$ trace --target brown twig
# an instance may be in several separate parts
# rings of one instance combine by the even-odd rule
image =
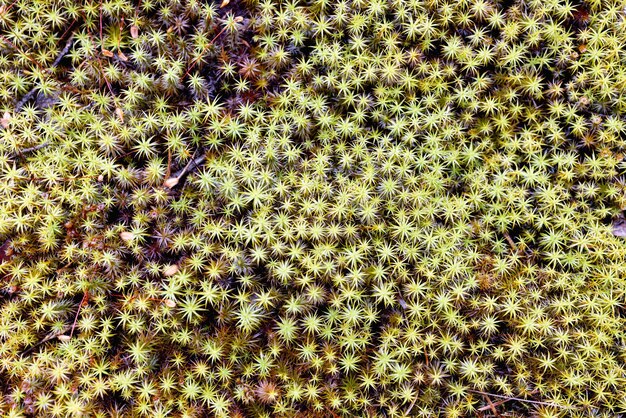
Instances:
[[[488,404],[488,405],[486,408],[491,410],[496,417],[500,417],[500,415],[497,410],[496,407],[491,400],[491,398],[487,395],[483,395],[483,397],[487,400]]]
[[[417,396],[416,396],[411,403],[405,412],[405,415],[407,415],[407,417],[416,403],[417,399]]]
[[[514,397],[495,394],[476,390],[469,390],[470,392],[478,394],[483,395],[504,399],[507,401],[517,401],[521,402],[534,404],[548,406],[552,406],[560,408],[567,409],[567,407],[565,406],[550,402],[537,401],[526,399]]]
[[[57,66],[70,49],[73,42],[73,33],[66,42],[66,44],[50,67],[51,68],[43,69],[41,70],[45,72],[50,72],[53,68]],[[36,88],[32,88],[16,105],[15,108],[14,113],[18,113],[24,105],[25,103],[29,101],[36,92]],[[36,62],[34,63],[40,68],[42,67]],[[23,153],[27,150],[22,150]],[[11,42],[7,40],[9,43]]]
[[[171,171],[172,156],[171,149],[168,149],[168,153],[167,168],[165,176],[166,179],[170,177]]]
[[[87,291],[86,290],[80,303],[73,323],[71,329],[70,333],[70,337],[72,337],[77,321],[80,312],[83,306],[88,303],[89,297],[89,292]]]
[[[198,57],[194,60],[187,70],[183,76],[183,78],[186,77],[199,61],[202,57],[202,56],[210,46],[212,46],[215,41],[219,38],[226,29],[225,25],[216,36],[210,41],[208,45],[205,46]]]
[[[492,404],[496,407],[514,399],[503,399]],[[490,405],[485,406],[478,409],[478,411],[485,411],[491,409],[491,403],[490,401]],[[536,389],[529,393],[529,395],[533,395],[537,393],[538,393],[538,389]]]
[[[6,43],[11,47],[17,51],[22,54],[31,62],[36,66],[43,72],[47,71],[46,70],[42,65],[33,58],[31,57],[26,53],[21,50],[14,44],[5,37],[1,35],[0,36],[0,40],[4,41]]]
[[[492,403],[490,401],[489,405],[484,406],[478,409],[477,411],[483,412],[491,409],[493,407],[491,406],[497,407],[507,402],[509,402],[509,399],[505,399]]]
[[[32,346],[27,349],[23,352],[22,352],[21,356],[24,356],[28,354],[34,350],[34,349],[48,341],[52,340],[56,338],[60,335],[61,335],[69,329],[69,325],[65,325],[60,331],[55,333],[51,333],[44,338],[40,341],[36,343]]]
[[[505,238],[509,244],[515,252],[519,252],[519,249],[508,233],[508,232],[505,231],[503,234]]]
[[[22,154],[35,151],[43,148],[51,144],[48,142],[46,142],[41,144],[27,148],[19,150],[18,152],[21,154]]]

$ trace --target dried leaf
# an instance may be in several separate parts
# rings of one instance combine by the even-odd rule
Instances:
[[[179,270],[179,269],[178,265],[174,264],[166,267],[163,273],[164,275],[164,276],[168,277],[172,276],[178,272]]]
[[[107,57],[111,58],[115,56],[114,55],[113,52],[110,51],[106,49],[102,49],[102,54]]]
[[[130,32],[131,36],[133,39],[137,39],[139,35],[139,30],[137,26],[135,25],[131,25],[130,28]]]
[[[120,238],[125,241],[130,241],[134,239],[135,237],[135,236],[132,232],[126,231],[124,231],[120,233]]]
[[[0,120],[0,124],[4,129],[8,128],[10,121],[12,117],[10,113],[9,112],[5,112],[3,116]]]
[[[164,182],[163,187],[167,188],[171,188],[175,187],[178,183],[179,182],[179,178],[177,177],[170,177]]]

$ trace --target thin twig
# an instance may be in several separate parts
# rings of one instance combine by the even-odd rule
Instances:
[[[190,160],[186,166],[182,169],[173,174],[173,177],[178,178],[179,178],[186,174],[187,172],[192,170],[198,166],[206,159],[206,155],[203,154],[194,160]]]
[[[90,292],[86,291],[85,292],[78,307],[76,315],[73,323],[71,329],[70,336],[72,338],[75,327],[76,326],[79,314],[83,306],[87,303],[89,297],[89,293]]]
[[[52,64],[52,67],[56,67],[68,52],[72,45],[73,41],[74,34],[71,34],[66,43],[66,44]]]
[[[19,112],[24,105],[30,100],[35,93],[36,92],[36,88],[32,88],[17,104],[14,111],[15,113],[19,113]]]
[[[5,37],[1,35],[0,36],[0,40],[4,41],[6,43],[11,47],[16,50],[20,53],[23,54],[26,59],[27,59],[40,69],[41,71],[45,71],[46,69],[38,62],[28,54],[19,49],[18,47]]]
[[[516,253],[519,253],[520,251],[519,249],[509,234],[505,231],[503,234],[505,238],[509,244]]]
[[[35,146],[19,150],[19,153],[22,154],[35,151],[43,148],[51,144],[48,142],[46,142]]]
[[[186,77],[195,66],[202,57],[202,56],[210,46],[212,46],[215,41],[219,38],[226,29],[225,25],[220,31],[203,49],[200,54],[192,63],[187,70],[183,76],[183,78]]]
[[[73,40],[74,34],[71,34],[66,43],[66,44],[52,64],[50,68],[46,69],[48,71],[57,66],[63,58],[68,52],[71,47]],[[14,113],[18,113],[21,109],[32,97],[36,91],[36,87],[33,87],[17,104],[15,108]]]
[[[408,416],[411,411],[416,403],[417,399],[417,396],[416,396],[411,403],[405,412],[405,416],[406,415]]]
[[[492,406],[497,407],[505,403],[510,401],[510,399],[504,399],[494,403],[490,403],[490,404],[477,409],[477,411],[483,412],[488,410],[492,409]]]
[[[490,405],[485,406],[478,409],[478,411],[485,411],[491,409],[491,405],[495,406],[496,407],[501,405],[513,399],[503,399],[492,404],[490,401]],[[536,389],[531,392],[528,394],[533,395],[535,394],[539,391]]]
[[[171,176],[171,168],[172,158],[172,154],[170,149],[168,149],[168,157],[167,168],[165,176],[165,178],[170,178]]]
[[[558,407],[560,408],[567,409],[567,407],[559,404],[549,402],[537,401],[520,398],[508,396],[494,394],[475,390],[469,390],[470,392],[482,395],[485,395],[507,400],[508,401],[516,401],[528,403],[541,405]]]
[[[497,410],[496,407],[491,400],[491,398],[487,395],[483,395],[483,397],[487,400],[488,404],[488,409],[490,409],[496,417],[500,417],[500,415]]]
[[[53,332],[49,334],[43,339],[27,349],[21,354],[23,356],[30,353],[31,352],[37,347],[45,343],[46,342],[56,338],[60,335],[67,331],[70,327],[69,325],[65,325],[59,332]]]

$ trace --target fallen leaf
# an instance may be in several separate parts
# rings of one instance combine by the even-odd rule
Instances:
[[[163,187],[167,188],[171,188],[170,189],[174,187],[178,184],[179,180],[179,178],[177,177],[170,177],[164,182]]]
[[[5,112],[3,116],[0,120],[0,123],[3,128],[7,128],[12,117],[10,113],[9,112]]]
[[[125,241],[130,241],[134,239],[135,237],[135,236],[132,232],[126,231],[124,231],[120,233],[120,238]]]
[[[168,277],[172,276],[178,272],[179,270],[179,269],[178,265],[174,264],[166,267],[163,273],[166,277]]]

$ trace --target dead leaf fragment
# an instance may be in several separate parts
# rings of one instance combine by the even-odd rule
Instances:
[[[114,53],[106,49],[102,49],[102,51],[101,51],[103,55],[110,58],[114,57]]]
[[[163,276],[169,277],[175,275],[179,270],[179,269],[178,265],[174,264],[166,267],[163,273],[165,275]]]
[[[139,35],[138,32],[139,29],[138,28],[136,25],[131,25],[130,28],[130,32],[131,36],[133,39],[137,39]]]
[[[179,180],[179,178],[177,177],[170,177],[164,182],[163,187],[167,188],[171,188],[170,189],[174,187],[178,184]]]
[[[125,241],[130,241],[134,239],[135,237],[135,236],[132,232],[126,231],[124,231],[120,233],[120,238]]]
[[[10,121],[12,117],[10,113],[9,112],[5,112],[3,116],[0,120],[0,123],[3,128],[8,128]]]

